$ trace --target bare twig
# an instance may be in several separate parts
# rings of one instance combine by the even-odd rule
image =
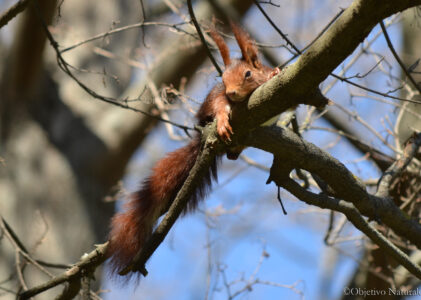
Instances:
[[[0,227],[5,233],[8,238],[11,242],[14,247],[16,252],[21,255],[29,262],[35,266],[44,273],[50,277],[54,277],[51,273],[41,266],[57,268],[65,268],[69,266],[62,264],[56,264],[33,259],[28,251],[16,234],[10,226],[2,216],[0,216]]]
[[[68,51],[72,50],[80,46],[85,44],[96,40],[105,38],[114,34],[122,32],[128,30],[138,28],[142,28],[146,26],[159,26],[168,27],[182,32],[187,33],[178,27],[187,24],[186,22],[176,23],[178,24],[173,24],[158,22],[141,22],[139,23],[133,24],[121,27],[99,34],[96,35],[92,37],[79,42],[71,46],[69,46],[61,50],[60,49],[60,53],[64,53]]]
[[[223,284],[227,294],[229,300],[232,300],[245,293],[252,291],[254,286],[259,285],[266,285],[280,288],[284,288],[289,289],[293,292],[303,297],[303,292],[297,288],[297,285],[302,282],[301,280],[297,281],[292,284],[288,285],[266,280],[262,280],[259,278],[257,276],[263,264],[264,260],[270,256],[263,246],[263,249],[258,262],[254,270],[250,276],[246,279],[242,277],[240,278],[229,281],[226,273],[227,265],[220,263],[218,266],[218,270],[222,277]],[[238,284],[243,285],[235,291],[232,291]]]
[[[0,16],[0,28],[1,28],[6,25],[11,20],[15,17],[20,13],[24,11],[28,5],[32,0],[19,0],[7,10]]]
[[[388,155],[387,155],[366,143],[357,137],[342,130],[340,122],[339,124],[333,123],[334,126],[339,129],[334,129],[325,127],[313,126],[309,126],[309,129],[318,130],[322,130],[334,133],[338,135],[343,136],[358,149],[363,153],[369,153],[370,157],[377,165],[380,169],[384,171],[394,162],[394,158]],[[331,121],[336,121],[334,119]]]
[[[255,4],[265,17],[267,20],[272,26],[281,36],[294,50],[297,54],[301,54],[302,53],[289,39],[286,34],[283,33],[276,25],[267,14],[263,8],[261,6],[257,0],[253,0]]]
[[[334,211],[331,211],[329,214],[329,221],[327,230],[324,237],[324,243],[327,245],[329,245],[329,242],[333,228],[334,222]]]
[[[310,43],[302,49],[300,53],[297,53],[280,66],[282,68],[287,65],[296,58],[303,52],[304,52],[318,40],[326,31],[342,14],[344,11],[344,9],[340,9],[340,10],[328,23]]]
[[[292,41],[288,39],[286,35],[277,27],[271,19],[261,7],[256,0],[254,0],[256,4],[262,13],[273,27],[287,42],[297,53],[289,60],[282,65],[284,66],[294,59],[300,55],[318,40],[323,34],[318,35],[312,42],[305,47],[302,51],[297,48]],[[403,98],[391,95],[387,93],[380,92],[375,90],[361,85],[351,81],[347,78],[342,77],[333,73],[330,74],[330,75],[342,81],[364,90],[368,91],[372,93],[396,100],[414,103],[420,103],[419,101]],[[328,24],[325,28],[326,31],[342,14],[343,10],[342,9]]]
[[[410,163],[414,157],[417,153],[419,148],[421,145],[421,133],[415,135],[412,142],[409,146],[408,153],[404,153],[403,157],[391,165],[386,171],[380,179],[378,185],[378,189],[375,196],[382,197],[389,197],[389,191],[391,183],[403,172]]]
[[[215,67],[220,76],[221,76],[223,72],[217,63],[210,50],[208,46],[199,24],[194,14],[193,8],[192,5],[191,0],[187,0],[187,4],[190,16],[193,23],[195,27],[201,41],[207,52],[208,56]]]
[[[181,125],[171,121],[164,119],[158,115],[144,111],[140,110],[136,108],[126,104],[129,101],[134,101],[126,99],[122,102],[118,101],[113,98],[104,96],[99,94],[92,90],[77,78],[71,71],[69,67],[70,65],[65,61],[60,52],[58,44],[53,37],[51,33],[39,13],[39,8],[40,7],[36,6],[36,10],[42,25],[49,41],[56,53],[57,62],[59,67],[70,77],[84,90],[93,97],[97,99],[116,106],[137,112],[158,120],[164,122],[168,123],[181,129],[187,132],[189,130],[193,130],[193,128],[187,126]]]
[[[280,6],[281,5],[272,2],[272,0],[267,0],[269,1],[259,1],[260,4],[265,4],[273,6],[279,8]]]
[[[20,300],[28,299],[49,289],[58,285],[66,282],[70,282],[76,278],[81,278],[83,274],[86,269],[94,269],[100,265],[105,261],[106,257],[105,255],[108,242],[96,246],[95,250],[83,256],[81,260],[68,270],[60,275],[56,276],[49,281],[36,287],[29,289],[21,294],[19,297]]]
[[[146,14],[144,5],[143,0],[139,0],[141,6],[142,16],[141,15],[142,19],[142,21],[143,23],[146,19]],[[142,40],[143,46],[147,48],[147,46],[145,40],[145,31],[144,27],[141,28],[142,34]]]
[[[386,28],[383,21],[381,21],[380,24],[382,30],[386,41],[388,46],[394,57],[407,77],[418,91],[421,95],[421,89],[420,85],[416,82],[412,75],[410,74],[405,66],[394,48],[394,47],[391,41]]]
[[[356,87],[374,94],[380,95],[384,97],[401,101],[407,102],[420,104],[421,102],[419,101],[414,100],[395,96],[389,94],[390,92],[385,93],[363,86],[343,77],[339,76],[334,73],[331,73],[330,75],[342,81],[352,85]]]
[[[309,204],[316,205],[320,207],[332,209],[344,213],[352,224],[370,238],[375,243],[381,247],[387,253],[407,269],[407,270],[421,280],[421,268],[410,260],[407,255],[383,236],[378,230],[373,227],[362,217],[360,213],[353,204],[340,200],[328,197],[322,194],[315,194],[305,190],[298,184],[291,179],[287,179],[283,181],[282,186],[299,199]]]

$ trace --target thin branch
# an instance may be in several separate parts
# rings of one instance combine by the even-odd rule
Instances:
[[[378,189],[375,196],[382,197],[389,197],[389,191],[391,183],[403,172],[410,163],[417,153],[421,145],[421,133],[415,135],[412,142],[408,144],[407,148],[402,158],[398,160],[389,167],[383,175],[379,181],[378,185]]]
[[[410,258],[402,251],[388,240],[377,230],[368,223],[361,215],[354,205],[350,203],[320,194],[315,194],[311,192],[307,191],[294,181],[290,179],[283,181],[282,186],[283,187],[299,199],[309,204],[319,206],[319,207],[332,209],[341,212],[346,215],[349,221],[358,229],[371,239],[375,243],[378,245],[387,253],[414,275],[421,280],[421,268],[410,260]]]
[[[394,48],[394,47],[391,41],[386,28],[383,21],[379,23],[383,32],[386,41],[388,46],[394,57],[400,66],[402,70],[411,82],[413,85],[418,91],[421,95],[421,89],[420,85],[416,82],[412,75],[410,74],[405,66]]]
[[[249,165],[254,167],[265,172],[271,171],[269,170],[271,169],[267,167],[262,164],[261,164],[250,158],[250,157],[243,154],[242,154],[238,157],[242,160]]]
[[[271,5],[275,7],[280,8],[280,5],[278,4],[273,3],[272,0],[267,0],[269,1],[259,1],[260,4],[264,4]]]
[[[288,39],[286,35],[277,27],[271,19],[261,7],[256,0],[254,0],[255,3],[266,18],[276,31],[280,34],[282,38],[286,40],[289,45],[297,52],[292,58],[282,65],[282,67],[286,65],[291,61],[300,55],[318,40],[324,33],[342,14],[345,10],[342,10],[332,19],[321,33],[308,45],[302,50],[300,50],[296,47],[292,41]],[[390,95],[391,94],[380,92],[353,82],[348,79],[332,73],[330,75],[342,81],[364,90],[368,91],[372,93],[376,94],[393,99],[406,102],[417,103],[419,104],[421,102],[408,99],[402,98]],[[416,89],[420,89],[420,88],[415,82]]]
[[[158,22],[141,22],[139,23],[133,24],[117,28],[94,36],[79,42],[71,46],[69,46],[61,50],[60,53],[64,53],[68,51],[72,50],[80,46],[90,42],[110,36],[114,34],[122,32],[128,30],[138,28],[142,28],[146,26],[162,26],[171,28],[182,32],[187,33],[179,28],[179,26],[185,25],[189,23],[184,22],[173,24]]]
[[[317,35],[311,42],[300,51],[300,53],[297,53],[280,66],[282,68],[287,65],[296,58],[303,52],[304,52],[318,40],[329,28],[342,14],[344,11],[345,10],[341,8],[340,10]]]
[[[144,4],[142,0],[139,0],[140,2],[142,14],[142,21],[143,23],[146,19],[146,14]],[[141,28],[142,34],[142,42],[144,47],[147,48],[147,46],[145,40],[145,31],[144,27]]]
[[[407,102],[421,104],[421,102],[415,100],[403,98],[391,95],[389,93],[385,93],[381,92],[375,90],[361,85],[351,81],[350,80],[335,74],[336,73],[331,73],[330,75],[338,79],[343,82],[345,82],[363,90],[367,91],[374,94],[381,95],[381,96],[397,100]]]
[[[394,161],[394,159],[388,155],[387,155],[373,147],[367,144],[357,137],[347,131],[347,127],[343,127],[345,122],[342,123],[340,119],[335,117],[333,114],[328,115],[334,119],[328,118],[327,119],[336,129],[329,128],[325,127],[314,126],[310,126],[307,128],[314,130],[322,130],[334,133],[344,137],[357,149],[361,151],[362,154],[368,153],[373,161],[382,171],[386,171],[386,170]],[[340,123],[336,123],[337,120]]]
[[[67,283],[60,294],[54,299],[57,300],[69,300],[73,299],[79,294],[81,287],[81,279],[79,278],[72,278],[67,281]]]
[[[107,242],[96,246],[95,250],[83,256],[82,259],[71,268],[62,274],[55,277],[49,281],[45,283],[30,289],[24,292],[19,296],[19,300],[23,300],[28,299],[32,297],[56,286],[63,283],[68,282],[77,278],[81,278],[83,273],[87,269],[94,269],[100,265],[105,261],[106,257],[105,255],[108,244]]]
[[[253,0],[255,4],[265,17],[267,20],[272,26],[282,37],[294,50],[297,54],[301,54],[302,53],[289,39],[286,34],[283,33],[276,25],[267,14],[263,8],[261,6],[257,0]]]
[[[32,0],[19,0],[18,2],[13,5],[0,16],[0,28],[1,28],[9,23],[8,22],[14,18],[20,13],[24,11],[28,5]]]
[[[81,279],[82,293],[82,300],[92,300],[91,295],[91,280],[93,276],[93,273],[90,271],[84,271],[84,277],[83,275]]]
[[[208,55],[212,63],[215,67],[221,77],[223,72],[217,63],[210,50],[202,32],[199,24],[194,14],[193,8],[191,2],[191,0],[187,0],[187,4],[190,16],[193,23],[199,36],[202,43],[205,48]]]
[[[352,78],[362,79],[368,76],[369,75],[383,62],[384,58],[385,57],[381,57],[376,63],[376,64],[363,74],[357,73],[357,74],[345,77],[343,78],[346,79],[354,79]]]
[[[13,241],[19,249],[20,251],[29,256],[29,252],[28,251],[17,235],[14,231],[2,216],[0,216],[0,227],[3,227],[3,230],[8,233]],[[70,265],[56,263],[46,262],[42,260],[33,259],[31,258],[34,261],[40,265],[47,267],[65,269],[70,267]]]
[[[378,166],[382,171],[386,170],[393,162],[381,153],[372,148],[367,148],[365,144],[361,142],[365,139],[361,135],[350,127],[348,122],[343,122],[333,111],[326,109],[324,110],[318,109],[322,117],[328,121],[333,126],[339,130],[338,133],[342,135],[358,150],[363,154],[370,152],[370,157]],[[329,28],[344,11],[342,8],[339,13],[325,26],[320,34],[302,50],[303,52],[319,39],[322,34]],[[364,48],[362,48],[348,63],[341,72],[342,76],[348,68],[353,65],[357,58],[361,56],[364,52]],[[263,51],[265,58],[273,65],[278,65],[277,61],[268,51]],[[338,80],[346,80],[341,77],[337,76],[337,78],[330,83],[327,87],[323,89],[323,94],[327,94],[328,92]],[[381,32],[379,30],[375,36],[368,41],[369,45],[379,37]],[[283,64],[281,68],[288,64],[288,63],[300,55],[297,54],[285,63]],[[393,18],[388,22],[387,26],[389,26],[394,18]],[[350,85],[354,83],[349,81]],[[400,105],[393,102],[394,105]]]
[[[4,232],[7,232],[13,240],[17,247],[23,252],[28,253],[28,252],[26,248],[20,240],[14,231],[2,216],[0,216],[0,225]]]
[[[0,229],[2,229],[15,249],[16,261],[20,261],[20,254],[24,257],[26,261],[30,263],[36,267],[45,274],[50,277],[54,277],[49,271],[42,267],[42,265],[37,260],[33,259],[16,234],[6,221],[1,215],[0,217]],[[18,275],[21,281],[23,285],[23,276],[22,272],[23,268],[19,262],[16,265]]]
[[[301,52],[304,52],[306,50],[316,42],[330,27],[342,14],[345,10],[342,8],[340,8],[339,12],[332,18],[310,43],[301,50]]]
[[[301,55],[296,62],[283,69],[282,73],[270,80],[257,89],[250,97],[245,108],[239,108],[239,113],[233,113],[232,121],[234,130],[247,131],[247,129],[254,128],[276,115],[284,111],[285,107],[283,101],[287,99],[296,99],[296,104],[305,104],[305,98],[311,96],[305,94],[313,92],[316,96],[316,91],[320,83],[342,62],[351,54],[360,43],[383,18],[417,5],[421,4],[421,0],[404,0],[398,1],[386,0],[373,0],[369,1],[355,0],[317,41],[306,51],[306,55]]]
[[[325,244],[328,245],[330,244],[330,239],[334,224],[334,219],[335,215],[333,209],[329,214],[329,220],[328,227],[325,234],[324,239],[323,239]]]
[[[163,118],[158,115],[144,111],[138,109],[129,105],[123,104],[133,100],[126,99],[123,103],[117,101],[113,98],[107,97],[99,94],[92,90],[82,82],[71,72],[70,67],[66,60],[62,57],[58,44],[53,37],[40,14],[38,5],[36,5],[37,14],[46,34],[49,41],[56,53],[56,57],[58,65],[66,74],[70,77],[84,90],[90,95],[95,98],[102,101],[113,105],[140,113],[155,119],[159,121],[165,122],[177,127],[187,132],[189,130],[193,130],[193,128],[170,121]]]
[[[348,109],[344,106],[338,103],[334,103],[335,106],[350,117],[354,119],[367,129],[370,132],[375,136],[386,146],[398,154],[400,153],[399,149],[398,149],[388,142],[386,138],[385,138],[371,125],[358,114]]]

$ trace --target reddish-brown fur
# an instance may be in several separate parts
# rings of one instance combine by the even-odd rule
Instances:
[[[186,179],[195,162],[201,146],[200,141],[200,136],[196,136],[189,144],[175,151],[170,153],[156,164],[150,177],[144,181],[142,187],[130,197],[130,201],[125,206],[125,211],[117,214],[113,218],[111,223],[110,242],[108,254],[111,258],[111,264],[114,272],[117,272],[128,265],[136,254],[141,250],[142,246],[151,234],[157,219],[167,211]],[[217,118],[217,134],[224,140],[229,140],[233,132],[229,122],[229,116],[233,102],[243,101],[259,86],[278,73],[279,69],[273,70],[269,67],[263,66],[258,58],[257,48],[247,33],[237,26],[231,24],[234,34],[244,56],[240,59],[231,60],[229,56],[229,50],[223,39],[215,30],[211,30],[211,35],[220,50],[226,68],[223,74],[223,83],[217,84],[208,95],[196,115],[199,125],[203,126]],[[211,185],[211,178],[216,179],[217,158],[190,200],[186,211],[194,210],[200,200],[204,198]],[[227,151],[227,158],[236,159],[242,150],[241,146]]]
[[[214,27],[211,27],[210,30],[210,34],[212,38],[217,45],[218,47],[225,66],[227,66],[231,64],[229,49],[222,37],[220,36]]]
[[[108,251],[111,256],[111,266],[116,273],[119,269],[129,264],[151,233],[157,219],[168,210],[169,206],[184,182],[194,164],[200,148],[200,137],[196,136],[189,144],[175,151],[170,153],[156,164],[152,171],[152,175],[144,181],[140,190],[132,194],[130,200],[125,206],[125,211],[113,217],[111,225],[112,229],[110,234],[111,238]],[[210,187],[212,178],[216,179],[216,162],[215,160],[209,172],[205,177],[188,204],[188,210],[192,210],[196,207],[199,200],[204,198],[207,192]]]

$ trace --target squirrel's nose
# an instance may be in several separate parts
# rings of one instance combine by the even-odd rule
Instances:
[[[238,93],[234,90],[229,90],[231,91],[226,91],[227,96],[230,98],[235,98],[237,94]]]

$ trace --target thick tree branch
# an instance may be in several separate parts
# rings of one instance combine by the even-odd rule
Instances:
[[[414,220],[410,219],[400,211],[400,210],[390,199],[377,197],[368,194],[364,186],[343,164],[326,152],[312,144],[300,138],[291,131],[287,129],[278,127],[261,127],[252,132],[246,141],[246,145],[258,148],[273,153],[280,162],[278,165],[285,169],[278,171],[285,179],[292,168],[298,168],[306,170],[317,175],[325,181],[335,192],[335,197],[343,199],[348,202],[353,203],[358,210],[364,215],[372,219],[378,220],[387,225],[398,234],[406,238],[421,249],[421,226]],[[277,184],[282,186],[282,180],[278,179]],[[277,178],[270,178],[274,180]]]
[[[280,74],[257,89],[250,98],[246,106],[236,109],[233,115],[234,130],[244,132],[261,124],[267,120],[293,106],[301,103],[306,104],[317,104],[317,101],[312,101],[315,96],[315,91],[320,83],[348,56],[349,56],[370,32],[375,25],[383,19],[393,14],[417,5],[421,5],[421,0],[407,0],[399,1],[389,0],[385,1],[379,0],[355,0],[326,32],[293,64],[288,67]]]
[[[414,275],[421,280],[421,268],[410,260],[410,258],[402,251],[388,240],[377,230],[366,221],[352,203],[347,202],[326,196],[322,194],[317,195],[302,188],[301,186],[291,179],[283,180],[282,187],[284,188],[299,199],[311,205],[315,205],[322,208],[326,208],[340,212],[346,215],[347,219],[358,229],[378,245],[387,253]]]

